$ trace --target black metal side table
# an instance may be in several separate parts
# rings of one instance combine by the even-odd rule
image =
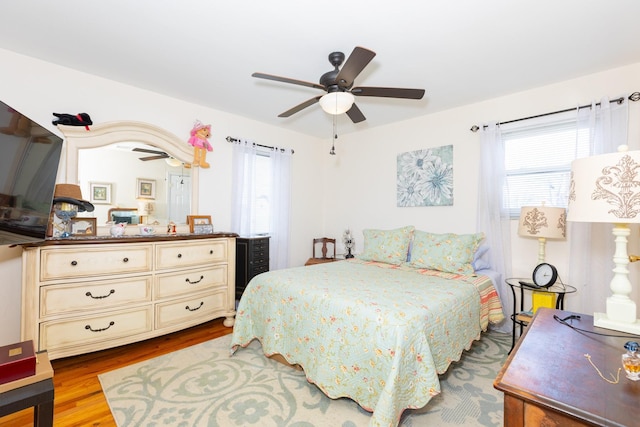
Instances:
[[[563,283],[557,282],[549,288],[535,288],[537,287],[523,285],[522,283],[530,283],[532,279],[522,278],[509,278],[505,280],[511,290],[513,298],[513,312],[510,317],[513,323],[512,334],[512,345],[509,354],[515,345],[516,337],[516,325],[519,325],[519,336],[522,335],[524,326],[528,325],[528,321],[517,318],[519,314],[524,311],[524,291],[537,291],[553,293],[557,295],[555,309],[564,310],[564,298],[567,293],[574,293],[578,290],[574,287]],[[519,289],[520,303],[520,310],[517,312],[516,289]]]

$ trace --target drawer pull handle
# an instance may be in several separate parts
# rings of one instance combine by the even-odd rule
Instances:
[[[111,289],[107,295],[97,296],[93,296],[91,292],[90,291],[85,294],[86,296],[91,298],[94,299],[103,299],[108,297],[115,293],[115,289]]]
[[[211,255],[215,252],[213,250],[210,250],[209,254]]]
[[[93,329],[90,325],[86,325],[84,328],[93,332],[100,332],[108,330],[109,328],[115,324],[114,320],[113,322],[112,320],[107,327],[99,329]]]
[[[74,260],[72,262],[71,260],[71,265],[73,266],[77,266],[78,262]]]
[[[205,276],[201,275],[199,280],[193,281],[192,281],[188,278],[186,278],[186,282],[190,284],[197,284],[201,282],[204,278],[204,277]]]
[[[203,305],[204,303],[205,302],[201,301],[199,306],[194,308],[191,308],[187,305],[185,308],[186,310],[191,311],[196,311],[200,309]]]
[[[124,259],[123,257],[123,262],[126,263],[130,260],[128,259],[130,258],[126,257]]]
[[[182,254],[180,252],[177,256],[178,258],[182,258]]]

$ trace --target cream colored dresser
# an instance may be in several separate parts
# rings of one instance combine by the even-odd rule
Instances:
[[[225,317],[224,325],[232,328],[235,318],[235,234],[218,234],[211,236],[130,237],[118,239],[102,238],[82,240],[64,240],[50,241],[38,246],[24,246],[23,251],[22,317],[21,331],[22,340],[32,339],[37,351],[47,350],[50,359],[86,353],[134,342],[180,330],[219,317]]]

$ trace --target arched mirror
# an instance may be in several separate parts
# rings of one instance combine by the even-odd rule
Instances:
[[[65,182],[80,184],[83,196],[94,204],[95,210],[91,215],[97,218],[98,225],[103,225],[112,220],[109,216],[121,209],[134,210],[134,221],[164,225],[171,221],[177,224],[186,224],[186,215],[197,214],[198,198],[199,168],[188,168],[183,165],[190,164],[193,155],[192,148],[186,141],[159,127],[142,122],[118,121],[91,126],[89,132],[83,127],[58,125],[66,140],[65,173]]]

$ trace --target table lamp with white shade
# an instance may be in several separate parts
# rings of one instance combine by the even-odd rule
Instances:
[[[552,207],[543,205],[539,206],[522,206],[519,220],[518,235],[525,237],[537,238],[539,242],[539,247],[538,258],[539,264],[545,262],[545,248],[547,239],[558,239],[564,240],[566,237],[566,209],[559,207]]]
[[[640,334],[640,322],[637,318],[635,302],[629,297],[632,288],[627,267],[630,261],[627,251],[627,238],[630,234],[629,223],[640,223],[640,151],[628,151],[627,146],[621,146],[617,152],[577,159],[572,162],[567,221],[612,223],[616,249],[613,256],[614,276],[610,284],[612,295],[606,299],[606,313],[594,313],[594,326],[636,334]]]

